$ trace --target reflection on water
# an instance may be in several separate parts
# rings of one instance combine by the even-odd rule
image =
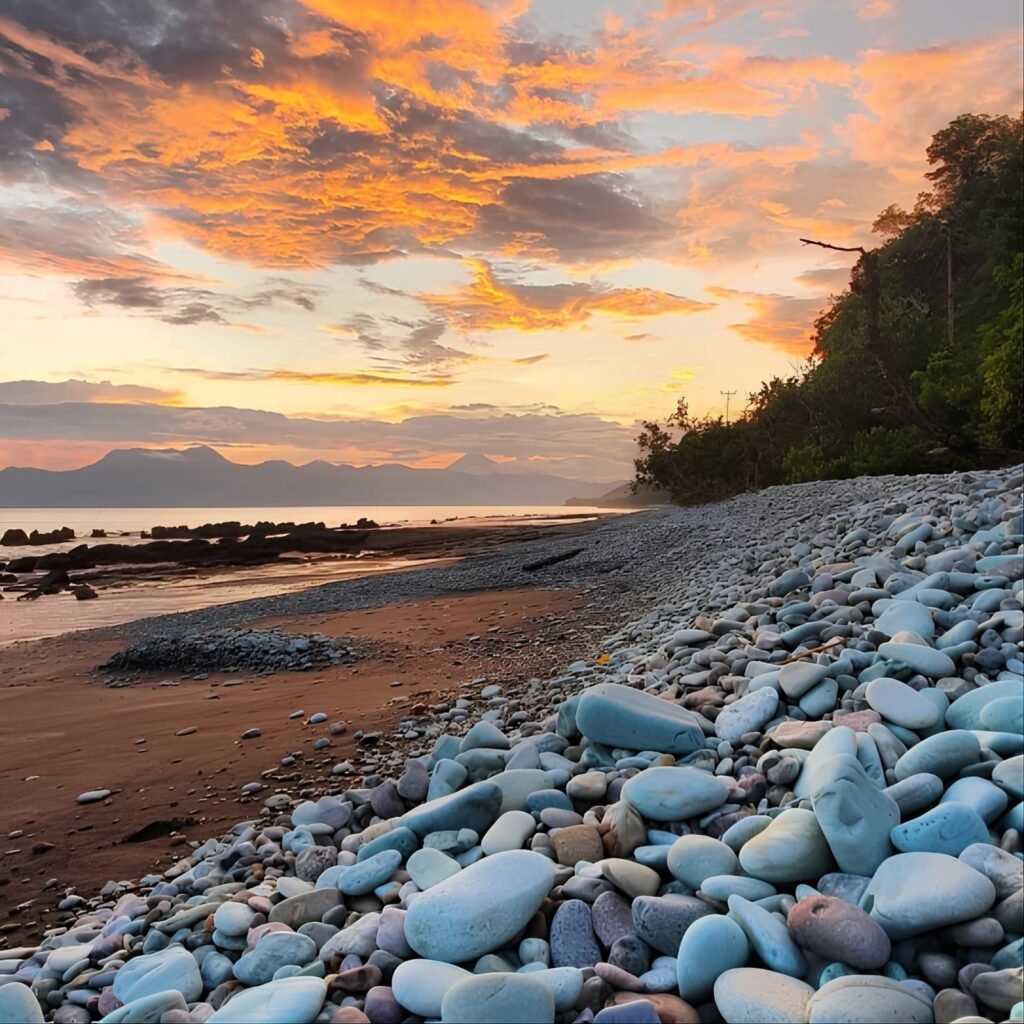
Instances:
[[[17,593],[7,593],[0,605],[0,644],[44,638],[68,632],[119,624],[137,619],[296,591],[325,583],[428,564],[430,560],[381,559],[367,560],[323,559],[302,564],[276,564],[164,581],[148,580],[99,590],[99,600],[79,601],[70,593],[42,597],[33,601],[16,601]]]

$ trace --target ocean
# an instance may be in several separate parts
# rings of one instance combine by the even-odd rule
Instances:
[[[181,507],[147,508],[0,508],[0,535],[9,528],[48,531],[64,526],[72,527],[79,537],[88,535],[95,528],[113,532],[137,533],[157,525],[194,527],[206,523],[235,521],[250,524],[260,521],[283,522],[324,522],[328,527],[355,522],[362,516],[383,525],[428,523],[432,520],[475,517],[498,518],[530,516],[555,517],[614,511],[580,506],[396,506],[300,506],[197,508]]]
[[[326,558],[318,557],[309,561],[205,572],[185,578],[144,578],[134,583],[102,589],[100,600],[79,602],[69,592],[18,603],[16,593],[8,592],[0,602],[0,644],[44,638],[72,631],[115,625],[137,619],[295,591],[324,583],[426,565],[427,560]],[[64,551],[89,540],[92,529],[102,529],[117,543],[142,543],[139,533],[156,525],[193,527],[213,522],[324,522],[328,527],[366,517],[382,524],[418,525],[454,519],[520,520],[527,517],[538,523],[560,517],[586,518],[590,514],[615,510],[562,506],[281,506],[277,507],[0,509],[0,535],[9,528],[50,531],[66,525],[76,531],[76,540],[56,545],[0,547],[0,563],[20,555]]]

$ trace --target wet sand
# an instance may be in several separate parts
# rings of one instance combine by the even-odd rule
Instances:
[[[171,864],[187,839],[202,840],[259,813],[262,801],[239,797],[240,787],[278,768],[263,794],[318,779],[322,789],[358,784],[359,774],[331,779],[332,764],[358,757],[355,730],[389,730],[416,704],[429,705],[479,691],[478,678],[514,686],[580,655],[592,654],[598,637],[595,612],[572,590],[487,590],[342,613],[316,613],[253,621],[257,625],[349,637],[372,654],[354,663],[319,671],[281,673],[265,678],[215,674],[200,682],[157,673],[125,688],[112,688],[95,668],[120,646],[117,640],[79,633],[0,649],[0,947],[30,941],[60,921],[54,907],[69,886],[89,896],[109,880],[130,879]],[[311,726],[304,720],[319,710],[349,726],[346,735],[330,736],[327,724]],[[103,803],[77,805],[77,794],[100,787],[114,791]],[[302,751],[297,768],[281,770],[280,758]],[[314,740],[329,735],[330,749],[314,752]],[[242,741],[241,733],[257,726],[261,737]],[[306,713],[302,719],[288,718],[298,708]],[[244,679],[240,685],[224,686],[227,679]],[[124,841],[140,831],[143,841]]]

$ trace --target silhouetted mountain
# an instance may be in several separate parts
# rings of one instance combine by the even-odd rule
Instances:
[[[208,447],[200,446],[181,450],[126,449],[112,451],[92,465],[69,471],[11,468],[0,471],[0,507],[247,507],[295,505],[549,505],[562,504],[568,497],[602,493],[609,485],[537,474],[465,472],[454,469],[415,469],[399,465],[358,468],[319,461],[300,466],[277,460],[250,466],[235,464]],[[487,456],[468,457],[472,467]]]
[[[624,483],[599,496],[576,496],[568,498],[564,503],[568,506],[587,506],[603,508],[639,508],[668,503],[670,499],[667,492],[642,483],[634,494],[630,483]]]

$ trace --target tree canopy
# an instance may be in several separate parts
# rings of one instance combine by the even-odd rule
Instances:
[[[677,500],[702,501],[774,484],[866,474],[941,471],[967,466],[993,465],[1019,459],[1024,418],[1024,252],[1021,245],[1024,226],[1024,118],[964,114],[936,134],[927,150],[931,189],[920,194],[912,212],[893,205],[882,211],[872,227],[880,242],[874,249],[865,244],[847,289],[830,300],[813,325],[814,350],[805,366],[789,377],[775,377],[750,396],[746,412],[730,425],[715,417],[695,418],[684,397],[666,423],[644,422],[640,436],[635,480],[667,490]],[[952,323],[947,273],[952,266]]]

